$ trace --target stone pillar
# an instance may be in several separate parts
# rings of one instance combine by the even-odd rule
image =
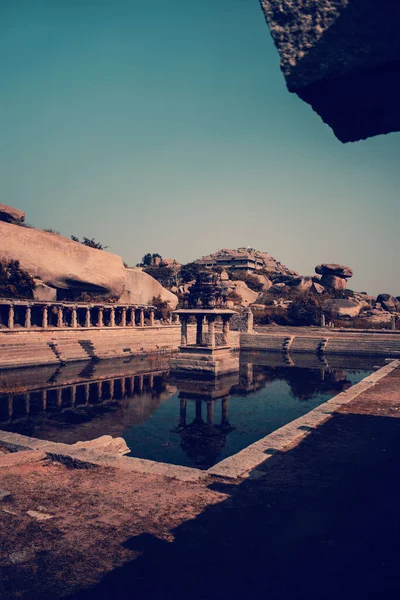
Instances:
[[[201,316],[196,316],[196,345],[200,346],[202,345],[203,335],[203,317]]]
[[[176,324],[179,324],[180,323],[180,319],[179,315],[175,314],[177,315],[174,315],[174,321],[172,321]]]
[[[11,420],[13,415],[13,398],[12,394],[9,394],[8,399],[8,416],[9,420]]]
[[[209,340],[208,344],[213,348],[215,347],[215,317],[213,316],[208,316],[207,318],[208,324],[208,328]]]
[[[110,327],[115,327],[115,309],[113,306],[110,310]]]
[[[24,394],[25,411],[26,415],[29,415],[30,411],[30,393],[28,392]]]
[[[64,326],[63,319],[63,308],[62,306],[58,306],[57,309],[57,326],[58,328],[62,328]]]
[[[144,309],[140,309],[140,327],[144,327]]]
[[[89,383],[85,383],[87,384],[84,384],[84,393],[85,405],[89,404],[89,398],[90,392]]]
[[[230,334],[229,317],[224,315],[223,320],[223,345],[228,346],[229,346],[230,338]]]
[[[99,307],[98,312],[98,316],[97,327],[102,327],[104,326],[103,317],[103,307]]]
[[[90,307],[86,307],[85,325],[86,328],[90,328],[91,326],[91,309]]]
[[[152,309],[150,309],[150,326],[154,326],[154,310]]]
[[[187,318],[183,316],[182,315],[181,326],[181,345],[182,347],[186,347],[187,345]]]
[[[8,321],[8,327],[9,329],[13,329],[14,327],[14,307],[11,303],[9,306]]]
[[[42,328],[46,329],[48,326],[48,308],[47,306],[43,306],[42,319]]]
[[[58,388],[56,391],[57,395],[57,407],[60,409],[62,406],[62,388]]]
[[[76,385],[72,385],[74,386],[71,386],[71,406],[74,407],[75,407],[76,401]]]
[[[102,381],[98,381],[97,384],[97,397],[98,401],[101,401],[102,399]]]
[[[124,398],[125,398],[126,394],[126,381],[124,376],[120,381],[121,387],[121,397]]]
[[[136,323],[135,322],[135,309],[133,308],[131,308],[131,315],[129,324],[131,327],[135,327]]]
[[[46,411],[47,407],[47,390],[43,390],[42,393],[42,410],[45,411]]]
[[[321,327],[325,327],[326,325],[325,315],[322,312],[321,314],[320,321],[320,325]]]
[[[122,309],[121,323],[121,327],[126,327],[127,317],[127,309],[128,308],[124,307]]]
[[[72,309],[71,323],[71,327],[73,328],[77,328],[77,308],[74,306]]]
[[[114,388],[115,380],[113,379],[111,379],[109,383],[110,397],[111,400],[114,399]]]
[[[26,306],[25,319],[25,327],[26,329],[30,329],[31,327],[31,306],[29,305]]]
[[[396,316],[394,315],[392,315],[391,320],[390,326],[391,330],[396,330]]]

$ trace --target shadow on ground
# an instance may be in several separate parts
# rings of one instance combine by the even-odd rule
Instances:
[[[358,598],[391,598],[397,590],[400,578],[398,564],[400,536],[399,480],[400,418],[354,414],[336,414],[325,425],[314,431],[298,446],[289,452],[275,455],[254,473],[254,478],[237,485],[214,483],[212,487],[230,494],[228,499],[203,511],[198,517],[181,525],[174,530],[175,540],[169,544],[146,534],[128,539],[124,545],[130,549],[143,552],[138,558],[106,575],[98,585],[68,597],[68,600],[171,598],[175,599],[252,598],[260,594],[264,598],[280,600]]]

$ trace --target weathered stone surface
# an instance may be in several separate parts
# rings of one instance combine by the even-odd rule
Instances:
[[[85,291],[92,294],[119,298],[125,289],[125,270],[122,260],[119,256],[100,250],[93,249],[58,235],[31,228],[22,227],[8,223],[0,222],[0,256],[9,259],[19,259],[22,268],[26,270],[34,277],[38,277],[48,286],[63,290],[73,290],[77,293]]]
[[[105,435],[98,438],[91,440],[83,442],[77,442],[70,447],[73,449],[89,449],[104,452],[114,453],[119,455],[123,455],[128,454],[130,450],[126,443],[124,439],[119,437],[115,438],[109,435]]]
[[[395,312],[399,309],[400,303],[395,297],[389,294],[383,293],[385,294],[379,294],[377,298],[377,302],[380,303],[384,310],[391,312]]]
[[[151,304],[153,297],[161,296],[161,300],[167,301],[172,309],[176,308],[178,303],[178,299],[176,295],[164,288],[159,282],[139,268],[125,268],[126,289],[118,302],[122,304]]]
[[[400,97],[398,82],[400,71],[400,45],[398,33],[400,26],[400,6],[397,0],[388,0],[379,4],[373,0],[286,0],[259,0],[281,58],[281,66],[289,90],[296,93],[314,109],[333,129],[336,136],[343,142],[359,140],[375,135],[400,130],[400,115],[398,108]]]
[[[0,221],[9,222],[25,222],[25,213],[13,207],[0,203]]]
[[[315,269],[316,273],[322,275],[322,277],[325,275],[332,275],[344,278],[350,278],[353,276],[353,272],[350,267],[334,263],[316,265]]]
[[[56,288],[51,287],[42,282],[40,279],[35,278],[36,286],[34,292],[34,299],[37,300],[50,301],[55,301],[57,297],[57,292]]]
[[[346,299],[337,299],[335,300],[329,300],[324,304],[324,308],[328,309],[334,313],[338,317],[355,317],[359,315],[361,311],[362,307],[359,303]]]
[[[299,291],[309,291],[312,285],[312,278],[307,276],[299,276],[294,278],[286,285],[289,285],[294,288],[295,288]]]
[[[319,283],[313,282],[311,287],[311,291],[318,294],[322,294],[325,290],[325,288],[321,285]]]

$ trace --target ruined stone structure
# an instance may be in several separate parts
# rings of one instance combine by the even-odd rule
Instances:
[[[331,126],[337,138],[343,142],[355,141],[376,135],[400,130],[400,88],[398,84],[400,73],[400,6],[397,0],[388,0],[378,3],[374,0],[259,0],[281,59],[281,66],[289,91],[297,93],[300,98],[311,105],[326,123]]]
[[[239,248],[234,250],[230,249],[223,249],[197,260],[196,262],[206,268],[221,267],[225,269],[235,270],[250,273],[259,270],[264,269],[272,274],[293,275],[297,275],[297,273],[289,269],[284,265],[274,259],[270,254],[256,250],[252,248]]]

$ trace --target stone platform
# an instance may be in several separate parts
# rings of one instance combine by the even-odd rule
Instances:
[[[176,375],[183,374],[187,375],[189,373],[193,375],[216,377],[227,374],[238,372],[239,368],[239,355],[235,356],[230,346],[206,347],[208,346],[179,346],[179,353],[170,361],[171,371]]]

